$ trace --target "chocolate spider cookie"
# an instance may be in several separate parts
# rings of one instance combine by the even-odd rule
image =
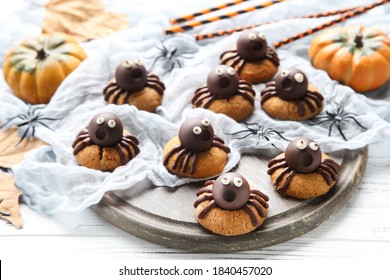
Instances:
[[[237,41],[236,48],[222,53],[220,57],[221,63],[234,68],[238,72],[239,77],[253,84],[257,84],[269,81],[277,72],[279,64],[279,59],[277,53],[273,49],[268,46],[266,39],[263,33],[252,30],[242,32]]]
[[[173,138],[165,145],[163,153],[163,164],[170,172],[180,177],[199,178],[208,178],[220,174],[223,170],[227,162],[230,149],[224,145],[224,141],[218,137],[214,135],[214,131],[210,123],[207,119],[195,118],[190,118],[183,123],[180,128],[178,137]]]
[[[251,84],[239,78],[235,70],[231,67],[224,65],[219,65],[208,74],[206,87],[204,86],[196,90],[194,98],[192,100],[194,107],[200,107],[208,109],[214,112],[224,114],[232,118],[237,121],[241,121],[246,119],[253,113],[255,92],[252,87]]]
[[[239,174],[231,172],[220,175],[216,180],[207,181],[204,188],[200,189],[197,193],[197,199],[194,204],[198,222],[207,229],[215,233],[228,236],[241,235],[253,231],[263,223],[268,213],[268,196],[257,190],[251,189],[247,180]]]
[[[309,84],[307,77],[301,70],[295,68],[283,70],[273,81],[267,83],[265,88],[261,91],[261,105],[264,111],[273,118],[284,120],[290,120],[301,121],[311,119],[321,112],[323,105],[323,97],[313,85]]]
[[[123,126],[121,120],[114,114],[108,112],[104,112],[93,117],[88,126],[79,133],[72,146],[74,149],[74,154],[79,164],[89,168],[104,171],[112,171],[119,166],[124,165],[136,156],[140,151],[138,147],[139,142],[136,137],[132,136],[128,132],[123,130]]]
[[[148,73],[146,69],[140,60],[126,60],[117,67],[114,77],[105,88],[103,92],[105,100],[109,103],[120,105],[125,104],[133,105],[140,110],[151,112],[155,112],[156,108],[161,104],[165,86],[155,74]]]
[[[268,164],[269,169],[268,173],[271,177],[273,185],[277,191],[285,195],[301,199],[307,199],[323,195],[329,191],[335,184],[338,178],[340,170],[340,165],[333,160],[327,155],[321,152],[319,145],[311,139],[303,138],[297,138],[289,144],[285,152],[273,159]]]

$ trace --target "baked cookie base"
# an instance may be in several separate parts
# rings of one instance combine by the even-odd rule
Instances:
[[[216,113],[224,114],[230,117],[238,122],[242,121],[246,119],[253,114],[254,106],[248,100],[243,97],[239,95],[236,95],[228,99],[217,99],[211,103],[208,109]],[[201,105],[196,107],[202,107],[207,102],[207,98]]]
[[[190,174],[190,163],[185,173],[180,169],[173,169],[173,166],[178,156],[178,152],[172,155],[169,160],[166,166],[169,172],[176,175],[180,177],[196,178],[200,179],[213,177],[220,174],[223,170],[227,162],[228,158],[228,154],[220,148],[216,147],[211,147],[210,151],[202,152],[197,154],[197,161],[194,174]],[[174,148],[180,145],[179,137],[175,136],[165,145],[163,152],[163,158]],[[183,161],[184,157],[180,160]],[[181,162],[179,162],[179,167]]]
[[[317,197],[325,194],[334,186],[336,182],[334,182],[329,186],[322,175],[316,172],[306,174],[296,173],[292,178],[286,190],[280,192],[285,195],[291,197],[302,199],[307,199]],[[271,175],[272,185],[275,186],[275,181],[279,174],[286,168],[279,168]],[[288,173],[283,176],[283,177],[277,186],[279,187],[283,185],[286,180]],[[322,153],[322,162],[326,159],[331,159],[327,154]],[[278,156],[276,158],[284,157],[284,152]]]
[[[317,115],[322,111],[323,107],[323,101],[321,101],[321,106],[317,106],[317,104],[311,99],[307,99],[316,109],[312,112],[306,103],[304,103],[305,112],[303,116],[299,115],[299,111],[297,103],[294,101],[287,101],[275,96],[269,99],[261,105],[264,111],[270,116],[277,119],[284,120],[302,121],[311,119]],[[313,85],[309,84],[309,90],[319,92]]]
[[[242,235],[250,232],[254,230],[260,226],[264,221],[266,219],[261,217],[255,207],[251,205],[247,205],[255,214],[259,222],[259,226],[253,226],[251,219],[249,215],[246,211],[242,209],[234,210],[226,210],[216,207],[212,209],[201,219],[197,218],[197,220],[203,227],[217,234],[227,236],[231,236]],[[204,201],[199,204],[195,209],[196,217],[198,217],[199,213],[211,202],[209,201]],[[267,217],[268,213],[266,208],[260,206],[263,210]],[[204,196],[206,194],[202,194],[198,197]]]

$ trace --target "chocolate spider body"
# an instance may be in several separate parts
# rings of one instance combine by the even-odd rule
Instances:
[[[185,121],[180,128],[179,135],[180,145],[175,147],[165,155],[163,163],[166,167],[170,159],[175,153],[179,153],[172,168],[175,170],[181,170],[185,173],[188,167],[190,169],[190,173],[194,175],[197,161],[197,155],[208,150],[212,147],[216,147],[220,148],[226,152],[230,152],[230,149],[224,145],[224,141],[218,137],[214,135],[214,131],[210,123],[207,119],[192,118]]]
[[[134,158],[140,151],[138,147],[139,142],[137,138],[131,135],[123,135],[123,126],[121,120],[116,115],[106,112],[105,113],[101,113],[92,118],[88,126],[79,133],[72,146],[74,149],[74,155],[76,155],[85,148],[92,145],[96,145],[101,148],[106,147],[112,147],[116,149],[120,157],[122,164],[127,164],[126,156],[122,149],[126,150],[127,154],[130,159]]]
[[[289,101],[293,101],[297,104],[298,108],[298,112],[299,116],[305,116],[305,108],[304,104],[307,105],[311,112],[315,112],[317,108],[322,107],[323,96],[319,93],[308,89],[308,80],[305,74],[300,70],[295,68],[291,68],[293,69],[284,70],[276,77],[274,81],[266,82],[266,87],[262,90],[261,95],[261,106],[268,100],[272,97],[278,97],[283,100]],[[310,101],[310,100],[314,101],[315,105]]]
[[[260,222],[253,209],[249,207],[249,205],[253,206],[260,216],[260,217],[265,218],[266,214],[262,208],[268,209],[268,205],[267,201],[269,200],[268,196],[257,190],[251,190],[248,181],[242,176],[236,173],[231,172],[220,175],[216,180],[211,180],[206,182],[206,186],[197,192],[198,199],[197,199],[194,204],[195,209],[202,201],[211,201],[199,214],[198,216],[199,220],[209,213],[211,209],[218,207],[227,210],[236,210],[242,208],[247,212],[251,219],[253,226],[258,226]]]
[[[253,107],[254,103],[255,92],[252,87],[251,84],[239,78],[236,72],[233,68],[224,65],[220,65],[215,69],[210,72],[207,79],[207,85],[196,90],[194,98],[192,100],[193,106],[207,108],[216,100],[219,99],[228,99],[236,95],[240,95],[241,96],[250,102]],[[203,104],[201,103],[206,102]]]
[[[280,168],[284,168],[284,170],[279,174],[274,183],[276,190],[281,191],[285,191],[288,187],[291,180],[296,173],[306,174],[316,172],[322,176],[328,185],[332,185],[337,180],[340,170],[340,165],[331,159],[326,159],[322,162],[322,153],[320,148],[317,143],[310,139],[304,138],[297,138],[288,145],[284,157],[273,159],[268,164],[269,169],[267,173],[270,175]],[[280,187],[279,184],[286,174],[288,174],[283,184]]]
[[[245,62],[251,62],[260,61],[264,59],[270,59],[275,66],[279,66],[279,59],[276,52],[271,48],[267,44],[264,34],[260,32],[250,31],[244,31],[239,37],[237,41],[237,45],[235,50],[230,50],[225,52],[221,54],[220,58],[221,60],[221,64],[225,64],[233,68],[237,66],[237,72],[240,73],[244,66]]]
[[[165,88],[165,86],[156,75],[147,72],[147,71],[143,64],[138,60],[133,61],[127,60],[119,65],[116,70],[115,75],[115,81],[114,79],[107,85],[103,91],[106,102],[112,98],[113,103],[117,104],[120,97],[124,94],[124,103],[128,103],[130,96],[134,93],[146,87],[152,88],[161,95],[163,95]]]

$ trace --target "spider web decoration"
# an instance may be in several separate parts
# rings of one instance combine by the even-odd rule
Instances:
[[[44,121],[54,121],[59,119],[45,117],[41,114],[40,110],[42,110],[46,105],[41,106],[37,106],[36,105],[34,109],[30,104],[28,110],[26,114],[19,114],[15,116],[8,119],[0,128],[1,129],[6,126],[11,124],[15,125],[19,128],[26,127],[24,131],[22,136],[15,146],[18,146],[26,137],[31,139],[30,140],[34,139],[35,135],[35,131],[36,127],[40,125],[45,127],[53,131]]]
[[[197,52],[197,50],[190,50],[189,48],[176,46],[172,47],[167,47],[162,40],[161,42],[161,46],[157,46],[158,53],[157,53],[150,69],[150,71],[153,70],[157,63],[161,61],[162,64],[162,68],[166,70],[166,72],[170,72],[176,67],[182,68],[182,59],[189,59],[193,58],[193,54]]]
[[[353,121],[352,124],[354,123],[362,129],[367,130],[366,126],[365,128],[356,118],[360,115],[354,113],[345,111],[344,107],[344,103],[336,104],[334,103],[336,108],[332,111],[325,110],[325,115],[318,116],[311,121],[310,125],[320,125],[325,123],[329,124],[328,132],[328,136],[331,137],[333,127],[335,126],[339,132],[342,138],[346,141],[348,140],[343,131],[343,127],[347,125],[345,124]]]
[[[265,139],[267,141],[271,141],[271,139],[270,138],[276,135],[278,136],[282,139],[286,141],[291,141],[287,139],[282,135],[285,132],[281,131],[277,131],[271,128],[266,128],[262,126],[257,123],[248,123],[244,122],[246,129],[232,133],[224,133],[227,135],[231,135],[235,139],[243,139],[248,137],[252,135],[256,136],[256,145],[258,145],[259,144],[261,139]],[[275,147],[274,143],[271,145]]]

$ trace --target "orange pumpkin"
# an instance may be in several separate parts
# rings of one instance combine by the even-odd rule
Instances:
[[[3,73],[6,81],[16,96],[32,104],[44,104],[48,103],[61,83],[86,57],[85,52],[71,36],[57,32],[50,35],[46,34],[39,35],[38,37],[21,42],[17,47],[10,50],[6,56],[3,66]]]
[[[311,43],[309,51],[309,56],[314,67],[324,70],[328,73],[331,78],[351,87],[358,92],[365,92],[375,90],[390,80],[390,40],[388,35],[376,28],[356,26],[341,28],[333,28],[324,32],[315,38]]]

